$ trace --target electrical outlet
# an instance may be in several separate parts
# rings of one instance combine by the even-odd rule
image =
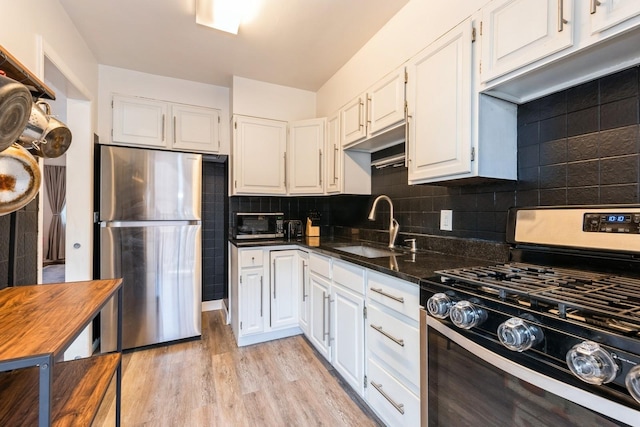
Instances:
[[[452,231],[452,210],[441,210],[440,223],[440,229],[443,230],[448,231]]]

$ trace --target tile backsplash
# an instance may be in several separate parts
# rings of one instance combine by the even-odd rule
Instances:
[[[281,198],[275,197],[231,197],[230,213],[243,210],[255,211],[259,209],[281,210],[290,218],[304,218],[307,209],[317,209],[323,214],[323,224],[384,230],[388,222],[388,207],[381,203],[376,222],[366,220],[374,196],[386,193],[394,202],[394,213],[403,233],[472,238],[501,242],[505,240],[507,209],[514,206],[639,203],[639,166],[640,158],[639,103],[640,67],[635,67],[520,105],[518,109],[518,181],[495,181],[479,184],[452,187],[435,185],[408,185],[406,167],[372,169],[372,196],[347,196]],[[453,232],[438,230],[441,209],[453,209]]]

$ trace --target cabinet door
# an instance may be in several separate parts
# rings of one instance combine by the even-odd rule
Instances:
[[[244,336],[256,333],[260,333],[264,331],[264,291],[263,268],[251,268],[249,269],[242,269],[240,279],[238,299],[239,307],[240,331],[240,335]]]
[[[333,299],[332,328],[333,346],[332,363],[335,368],[350,385],[362,397],[364,392],[364,297],[341,286],[333,284],[332,295]]]
[[[340,113],[341,133],[341,138],[343,146],[348,146],[365,138],[366,136],[365,109],[364,96],[359,96],[343,108]]]
[[[219,152],[220,148],[220,137],[219,133],[220,115],[220,111],[215,109],[194,106],[180,105],[172,105],[171,109],[172,113],[172,148],[180,150],[198,151],[209,152]]]
[[[482,52],[481,81],[485,82],[573,45],[574,35],[573,0],[497,0],[490,3],[483,9]]]
[[[472,98],[471,75],[472,70],[471,37],[471,20],[467,20],[439,39],[416,56],[409,66],[409,74],[407,88],[409,99],[409,137],[407,141],[408,159],[408,175],[410,183],[421,180],[434,180],[451,175],[471,172],[471,102]]]
[[[158,147],[166,148],[166,120],[168,104],[164,102],[149,99],[114,95],[112,105],[112,117],[113,121],[112,142]]]
[[[300,292],[298,296],[299,306],[299,325],[305,334],[309,339],[310,331],[310,288],[309,265],[309,257],[307,252],[299,251],[298,255],[299,263],[299,274]]]
[[[331,361],[330,342],[330,331],[331,323],[330,319],[331,303],[331,289],[330,282],[312,273],[310,277],[311,308],[310,325],[310,340],[316,348],[329,362]]]
[[[235,116],[234,121],[233,170],[233,194],[286,194],[286,187],[285,183],[286,175],[285,167],[287,122],[240,116]]]
[[[276,329],[298,325],[298,290],[299,284],[298,277],[298,251],[294,250],[270,251],[271,267],[270,294],[270,323],[271,329]]]
[[[287,185],[290,194],[322,194],[324,190],[324,162],[326,161],[324,136],[326,123],[326,119],[314,119],[290,123],[290,135],[288,149],[287,169],[289,173]]]
[[[640,1],[636,0],[589,0],[591,17],[591,28],[592,34],[606,30],[624,21],[640,14]]]
[[[403,66],[401,69],[386,77],[379,82],[368,92],[367,99],[367,133],[369,137],[374,136],[387,129],[404,121],[405,91],[405,70]]]
[[[341,181],[343,176],[342,169],[342,161],[343,155],[342,146],[340,142],[340,124],[339,115],[337,114],[327,119],[326,148],[326,156],[325,191],[328,193],[337,193],[341,191]]]

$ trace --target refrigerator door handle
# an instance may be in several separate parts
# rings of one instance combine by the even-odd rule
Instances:
[[[167,226],[174,226],[197,225],[201,225],[201,220],[191,220],[163,221],[157,220],[159,221],[104,221],[100,223],[101,227],[105,228],[130,227],[144,227]]]

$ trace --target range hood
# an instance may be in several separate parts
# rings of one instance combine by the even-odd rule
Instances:
[[[400,144],[405,143],[405,125],[403,121],[399,126],[381,133],[377,135],[352,144],[344,147],[344,150],[365,152],[372,153]]]

